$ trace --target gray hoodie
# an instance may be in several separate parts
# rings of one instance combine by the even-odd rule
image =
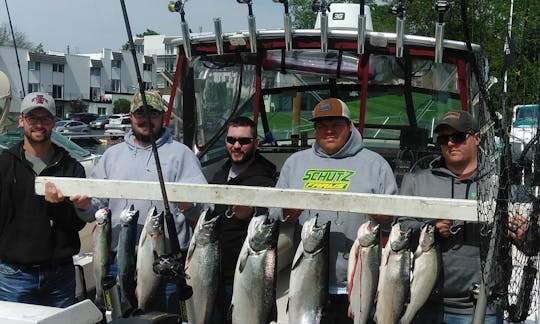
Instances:
[[[325,154],[316,142],[311,149],[298,152],[290,156],[285,162],[281,170],[276,187],[281,188],[315,190],[328,190],[344,192],[383,194],[397,194],[396,182],[390,166],[382,156],[364,147],[360,133],[354,127],[352,133],[346,144],[339,151],[332,155]],[[348,259],[351,246],[356,237],[359,226],[370,218],[365,214],[333,211],[309,210],[304,210],[299,219],[300,225],[317,214],[319,215],[318,225],[331,220],[330,247],[330,293],[346,293]],[[270,214],[274,217],[282,217],[282,209],[272,209]]]
[[[152,150],[152,146],[142,147],[135,144],[133,132],[125,135],[124,142],[115,145],[106,150],[93,171],[91,178],[104,179],[150,181],[158,181],[156,165]],[[202,173],[199,161],[192,151],[185,145],[173,140],[169,129],[165,128],[163,133],[156,143],[163,175],[165,182],[172,182],[202,184],[207,184],[206,179]],[[156,206],[159,213],[164,210],[163,201],[120,199],[94,199],[93,204],[94,209],[107,206],[112,210],[112,247],[116,249],[120,227],[119,216],[123,209],[129,208],[131,204],[139,211],[137,239],[141,232],[148,213],[152,206]],[[182,214],[176,204],[170,203],[170,209],[175,221],[179,241],[181,249],[187,249],[191,235],[191,230],[185,218],[197,220],[201,208],[199,204]]]
[[[476,223],[468,223],[461,221],[455,221],[451,231],[455,232],[446,239],[439,237],[439,242],[442,252],[442,257],[444,277],[442,283],[442,295],[432,297],[433,303],[443,298],[445,311],[455,313],[472,314],[474,310],[473,300],[470,292],[474,284],[480,284],[481,280],[480,248],[479,250],[480,225]],[[477,199],[477,192],[476,173],[468,179],[461,179],[446,168],[442,159],[432,162],[431,168],[408,174],[403,178],[400,190],[400,195],[464,199]],[[418,232],[423,222],[409,218],[404,218],[399,222]],[[495,313],[493,309],[488,309],[487,315]]]

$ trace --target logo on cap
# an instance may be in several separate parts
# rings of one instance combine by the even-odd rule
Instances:
[[[329,103],[325,104],[324,104],[319,107],[319,111],[324,112],[324,111],[328,111],[332,109],[332,105]]]
[[[39,94],[34,97],[33,97],[31,101],[37,104],[48,104],[48,101],[43,95]]]

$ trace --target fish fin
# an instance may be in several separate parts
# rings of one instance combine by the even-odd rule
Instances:
[[[239,257],[238,262],[238,266],[239,272],[243,272],[245,265],[246,265],[249,254],[248,252],[243,252]]]
[[[234,304],[231,303],[228,310],[226,315],[227,323],[231,323],[232,321],[232,315],[234,307]]]
[[[303,258],[303,254],[304,250],[302,242],[300,242],[297,248],[293,261],[291,268],[291,270],[297,267]]]

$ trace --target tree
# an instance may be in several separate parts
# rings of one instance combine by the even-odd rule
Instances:
[[[489,75],[494,76],[502,81],[503,62],[505,37],[507,33],[510,7],[510,0],[455,0],[450,10],[444,14],[445,30],[445,38],[460,41],[466,41],[463,26],[467,26],[473,43],[481,45],[489,63]],[[531,17],[540,17],[540,8],[538,1],[522,0],[514,0],[514,9],[512,33],[518,49],[516,65],[508,69],[508,92],[505,96],[510,98],[508,105],[523,103],[538,103],[540,94],[540,72],[538,61],[540,49],[540,21]],[[419,1],[403,0],[406,7],[405,18],[405,32],[409,34],[435,37],[435,23],[438,19],[438,15],[433,8],[436,0],[426,1]],[[290,0],[290,10],[293,17],[293,24],[295,28],[313,28],[316,16],[311,7],[313,0]],[[389,13],[389,5],[377,6],[371,1],[366,1],[370,6],[373,24],[375,31],[396,33],[396,17]],[[503,85],[500,81],[490,91],[493,100],[499,110],[502,102]],[[461,6],[462,2],[466,4],[467,22],[463,22]],[[359,1],[343,1],[332,1],[341,2],[359,3]]]
[[[113,113],[115,114],[124,113],[128,113],[130,109],[130,101],[126,99],[118,99],[113,102]]]
[[[153,30],[147,28],[145,32],[138,34],[136,34],[136,37],[143,38],[141,37],[155,35],[159,35],[161,34]],[[126,43],[122,45],[122,49],[125,50],[129,50],[129,42],[126,42]]]
[[[2,23],[0,26],[0,46],[4,46],[13,47],[13,41],[10,26],[6,23]],[[34,46],[32,42],[29,41],[24,33],[18,31],[14,28],[15,39],[17,48],[32,50]]]

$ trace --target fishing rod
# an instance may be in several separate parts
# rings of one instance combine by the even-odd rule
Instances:
[[[8,6],[7,0],[5,0],[5,4],[8,16],[9,23],[11,32],[12,35],[14,48],[16,56],[19,73],[21,84],[23,98],[26,95],[24,83],[21,68],[16,41],[11,18],[10,13]]]
[[[155,160],[157,172],[164,204],[166,226],[170,244],[171,254],[158,256],[154,263],[154,271],[170,279],[176,280],[179,292],[178,293],[180,300],[185,300],[192,296],[192,288],[188,286],[185,280],[185,275],[181,261],[181,252],[175,224],[170,208],[167,196],[163,174],[160,162],[151,119],[148,109],[145,109],[146,116],[146,120],[150,128],[150,138],[152,146],[152,150]],[[139,86],[139,90],[144,107],[148,106],[145,93],[145,88],[142,79],[140,71],[127,12],[124,0],[120,0],[129,43],[130,49],[134,62],[137,79]]]

